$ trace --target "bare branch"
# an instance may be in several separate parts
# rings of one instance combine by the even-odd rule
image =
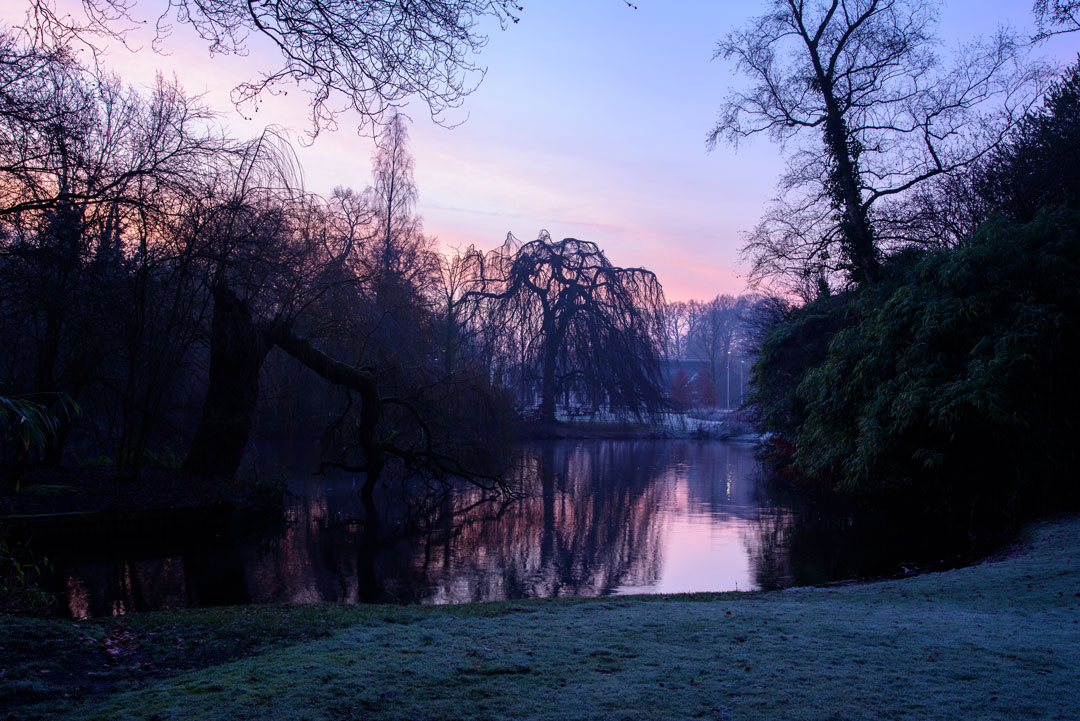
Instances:
[[[289,85],[308,93],[312,139],[322,130],[335,128],[342,112],[356,111],[365,127],[376,123],[411,98],[420,98],[437,122],[446,122],[446,112],[458,107],[482,79],[485,71],[472,60],[488,41],[480,22],[488,17],[503,26],[517,20],[522,8],[515,0],[427,0],[418,3],[387,0],[170,0],[156,21],[155,48],[164,44],[173,23],[191,26],[213,54],[246,55],[253,35],[268,40],[280,55],[280,65],[262,70],[259,76],[236,87],[233,100],[241,111],[254,111],[266,93],[284,92]],[[124,40],[131,30],[144,22],[135,16],[135,0],[83,0],[83,19],[60,15],[51,0],[32,0],[28,21],[30,30],[39,41],[59,48],[76,37],[91,45],[96,37]]]
[[[838,268],[854,283],[873,282],[884,248],[870,221],[880,213],[874,207],[885,199],[904,196],[938,176],[961,173],[1002,143],[1044,88],[1049,75],[1047,66],[1026,60],[1024,45],[1004,31],[991,39],[959,47],[953,67],[944,69],[932,31],[937,12],[931,0],[771,0],[767,12],[721,42],[716,55],[736,60],[737,68],[751,80],[750,90],[732,91],[722,106],[719,121],[708,137],[711,146],[722,138],[732,142],[763,132],[791,150],[783,188],[799,192],[799,198],[771,212],[751,237],[750,254],[756,279],[767,273],[795,273],[794,281]],[[807,207],[808,200],[823,204],[821,209],[791,216],[782,211],[789,205]],[[794,233],[789,218],[799,217],[812,224]],[[804,131],[819,128],[821,135]],[[820,262],[824,251],[830,262]]]

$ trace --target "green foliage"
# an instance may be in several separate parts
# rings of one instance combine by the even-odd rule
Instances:
[[[1070,479],[1075,474],[1080,342],[1076,320],[1080,303],[1080,216],[1075,209],[1080,201],[1080,62],[1068,69],[1045,97],[1043,106],[1026,117],[1006,145],[987,158],[972,182],[981,206],[975,217],[996,214],[954,250],[905,251],[891,257],[879,282],[793,310],[769,334],[755,369],[755,402],[766,428],[782,435],[772,453],[794,474],[813,485],[862,499],[868,506],[917,508],[970,533],[1007,527],[1034,511],[1059,508],[1080,498]]]
[[[52,569],[48,559],[37,557],[29,548],[26,542],[18,543],[11,541],[8,527],[0,524],[0,610],[37,614],[47,613],[55,601],[54,596],[40,587],[41,579]],[[59,417],[44,406],[28,400],[0,395],[0,447],[7,451],[9,444],[14,446],[14,458],[21,461],[30,451],[43,451],[58,429]],[[78,412],[78,406],[65,395],[57,395],[59,412],[65,417]],[[15,477],[15,490],[18,491],[18,473]]]
[[[1080,403],[1080,330],[1076,323],[1080,304],[1080,212],[1062,209],[1043,213],[1025,226],[991,221],[958,249],[896,260],[891,279],[855,293],[830,316],[838,326],[821,363],[806,363],[793,394],[785,399],[796,467],[808,476],[827,479],[836,491],[874,498],[917,497],[930,511],[974,529],[1010,525],[1026,512],[1077,500],[1070,478],[1078,462],[1075,440]],[[798,321],[775,335],[789,344],[814,316],[812,308],[794,314]],[[764,357],[760,364],[776,377],[778,361]]]
[[[1018,222],[1031,221],[1042,207],[1068,203],[1075,207],[1080,200],[1080,60],[1066,70],[1045,96],[1042,107],[1026,116],[1007,144],[994,153],[974,176],[975,191],[988,208]]]
[[[775,324],[762,343],[759,355],[752,368],[752,383],[754,390],[750,397],[750,404],[757,409],[759,420],[766,430],[785,436],[794,434],[805,418],[805,403],[795,392],[808,370],[824,362],[830,340],[837,331],[849,324],[847,299],[845,295],[821,297],[810,303],[790,311]]]
[[[9,531],[6,526],[0,525],[0,612],[28,613],[38,615],[47,613],[55,602],[55,596],[41,588],[40,582],[53,568],[47,558],[39,557],[30,550],[26,542],[18,543],[9,540]]]
[[[12,464],[15,490],[19,489],[19,471],[28,454],[32,452],[43,452],[58,431],[60,422],[80,412],[79,406],[65,393],[54,394],[56,410],[26,399],[0,395],[0,462]]]
[[[23,452],[43,449],[57,428],[57,418],[44,406],[28,400],[0,395],[0,428],[5,442],[13,442],[22,447]]]

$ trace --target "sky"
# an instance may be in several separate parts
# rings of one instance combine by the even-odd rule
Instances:
[[[473,244],[484,250],[498,246],[509,231],[525,242],[545,228],[555,238],[572,237],[596,242],[616,266],[644,266],[656,273],[671,301],[745,292],[745,265],[739,250],[776,190],[784,165],[781,149],[765,139],[707,150],[705,141],[727,89],[740,80],[730,63],[712,58],[717,41],[759,12],[763,3],[704,0],[634,0],[635,9],[620,0],[525,0],[520,22],[503,30],[491,23],[488,44],[476,61],[488,69],[479,87],[444,119],[455,127],[434,124],[422,104],[406,107],[424,230],[446,250]],[[336,186],[364,187],[369,183],[373,142],[370,132],[356,132],[357,120],[343,115],[338,130],[304,143],[307,108],[300,93],[269,99],[249,119],[238,114],[229,101],[229,89],[275,62],[258,44],[247,57],[210,56],[206,46],[178,27],[159,53],[150,49],[150,35],[134,33],[125,47],[110,48],[103,62],[135,87],[150,87],[157,73],[176,77],[189,93],[203,95],[237,138],[254,137],[268,124],[285,128],[293,139],[308,190],[327,194]],[[939,34],[947,46],[994,31],[1003,22],[1031,32],[1031,0],[954,0],[942,6]],[[1064,62],[1075,57],[1079,38],[1066,36],[1040,51]],[[0,19],[9,24],[22,21],[23,0],[5,0]],[[165,2],[137,0],[135,13],[152,21]]]

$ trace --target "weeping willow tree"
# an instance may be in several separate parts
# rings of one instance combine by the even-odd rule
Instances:
[[[612,265],[597,244],[570,238],[554,242],[545,230],[536,240],[523,244],[511,234],[501,247],[485,255],[473,254],[474,286],[464,297],[469,301],[489,303],[491,313],[504,319],[503,332],[522,340],[521,353],[538,376],[541,390],[540,419],[555,421],[555,401],[560,391],[573,392],[596,408],[606,405],[613,410],[639,415],[658,413],[665,405],[659,358],[663,340],[665,302],[662,287],[653,273],[643,268],[623,268]]]

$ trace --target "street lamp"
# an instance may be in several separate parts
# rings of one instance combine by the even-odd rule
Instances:
[[[726,375],[726,384],[727,388],[725,401],[726,405],[726,410],[730,410],[730,369],[731,351],[727,350]]]
[[[744,391],[745,387],[743,381],[743,371],[744,367],[745,359],[740,359],[739,374],[739,379],[740,401],[739,406],[742,407],[744,400]]]

